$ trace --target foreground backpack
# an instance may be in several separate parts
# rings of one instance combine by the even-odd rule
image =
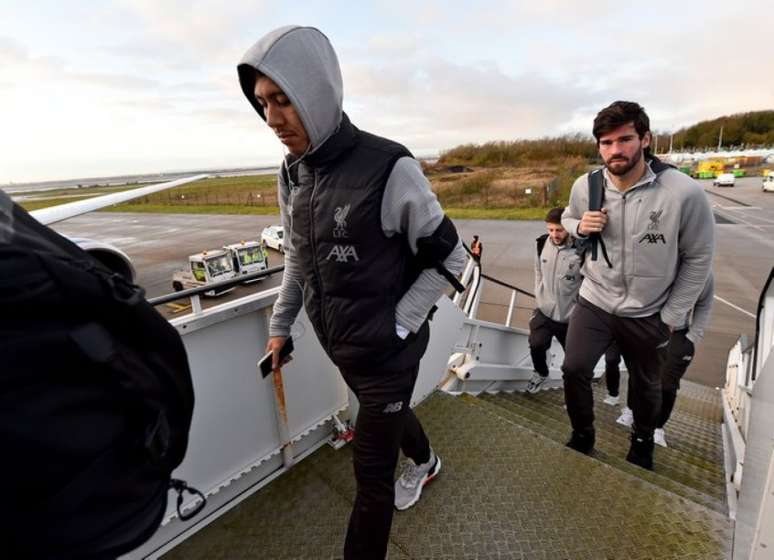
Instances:
[[[75,245],[36,221],[0,191],[0,428],[0,474],[4,484],[3,506],[0,510],[0,546],[7,558],[113,558],[139,546],[157,530],[166,509],[168,489],[189,490],[184,482],[170,479],[185,455],[194,402],[188,360],[179,334],[145,300],[143,290],[105,267]]]

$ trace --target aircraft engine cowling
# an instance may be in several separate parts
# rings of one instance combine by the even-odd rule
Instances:
[[[135,284],[136,276],[136,272],[128,256],[122,251],[114,246],[101,242],[89,239],[81,238],[70,238],[71,241],[87,252],[111,270],[118,273],[131,282]]]

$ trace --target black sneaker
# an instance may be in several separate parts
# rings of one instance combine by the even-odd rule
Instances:
[[[595,430],[592,428],[581,431],[577,431],[573,430],[571,438],[567,443],[566,446],[574,450],[587,455],[591,455],[595,444]]]
[[[648,470],[653,470],[653,460],[654,442],[653,437],[647,437],[632,433],[631,438],[631,446],[626,458],[627,461]]]

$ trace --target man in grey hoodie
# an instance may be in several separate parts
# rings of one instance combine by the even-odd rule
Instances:
[[[648,116],[637,103],[618,101],[601,111],[595,119],[593,131],[605,166],[601,173],[604,201],[600,210],[589,210],[589,175],[580,176],[572,187],[569,204],[562,218],[564,228],[582,238],[589,237],[601,250],[604,260],[594,260],[587,254],[579,299],[570,321],[563,367],[566,403],[573,430],[568,446],[583,453],[592,453],[595,438],[592,388],[593,367],[613,341],[626,357],[633,388],[634,420],[628,461],[648,469],[653,468],[653,433],[661,407],[661,368],[671,331],[685,326],[710,273],[714,248],[714,222],[710,206],[702,187],[692,179],[649,155],[650,134]]]
[[[559,341],[560,345],[564,348],[570,314],[575,306],[582,278],[580,268],[582,263],[573,239],[560,223],[564,208],[552,208],[545,217],[547,232],[536,239],[535,270],[535,290],[536,308],[529,323],[529,347],[535,373],[528,383],[527,392],[532,393],[538,392],[548,378],[549,372],[546,356],[554,337]]]
[[[449,284],[441,273],[458,275],[464,266],[465,254],[452,222],[446,218],[419,165],[404,146],[356,129],[342,109],[343,88],[338,60],[328,38],[315,28],[290,26],[270,32],[249,49],[238,66],[239,81],[246,98],[289,151],[279,173],[278,188],[285,243],[285,272],[270,324],[267,350],[274,353],[274,368],[279,366],[279,352],[303,303],[320,342],[359,400],[353,455],[357,494],[345,541],[344,556],[349,559],[385,558],[393,508],[405,509],[417,503],[424,485],[439,473],[441,462],[409,405],[421,358],[429,340],[428,318],[434,304]],[[393,480],[400,449],[409,458],[398,481]]]

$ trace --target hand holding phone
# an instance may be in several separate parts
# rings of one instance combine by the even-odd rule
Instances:
[[[278,362],[280,366],[289,361],[290,356],[294,349],[292,336],[289,336],[285,341],[279,353],[279,358]],[[273,352],[270,351],[259,361],[258,366],[264,378],[271,374],[273,369]]]

